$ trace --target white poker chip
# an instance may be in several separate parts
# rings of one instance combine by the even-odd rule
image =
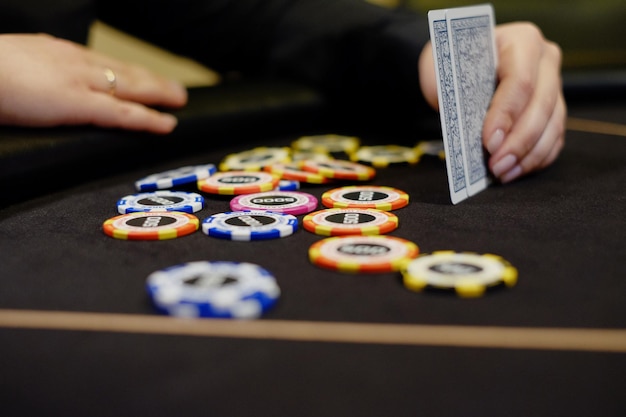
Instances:
[[[203,165],[196,165],[186,166],[150,175],[135,182],[135,188],[139,191],[151,191],[170,188],[196,182],[201,179],[208,178],[218,170],[214,164],[205,164]]]
[[[244,241],[261,240],[281,238],[292,235],[298,229],[298,219],[294,216],[289,214],[273,212],[261,210],[244,210],[238,211],[218,213],[208,217],[202,222],[202,230],[206,235],[219,238],[238,241]]]
[[[157,191],[128,195],[123,197],[117,201],[117,208],[119,213],[122,214],[137,212],[168,211],[180,211],[190,213],[194,213],[200,210],[204,207],[204,197],[197,193],[180,191],[158,190]]]
[[[424,254],[409,262],[401,271],[405,287],[411,290],[419,292],[429,289],[452,290],[462,297],[475,297],[482,296],[488,289],[503,285],[509,288],[517,283],[517,270],[507,261],[499,256],[491,254],[480,254],[469,252],[437,251],[429,254]]]
[[[156,308],[170,316],[196,318],[201,317],[247,319],[258,318],[275,304],[281,293],[275,278],[270,272],[256,264],[243,262],[209,261],[196,261],[177,265],[151,273],[147,278],[146,283],[147,290]]]

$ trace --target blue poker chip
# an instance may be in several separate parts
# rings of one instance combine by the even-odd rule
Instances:
[[[171,188],[192,183],[196,183],[198,180],[208,178],[217,171],[217,167],[213,164],[206,164],[202,165],[198,165],[186,166],[150,175],[135,182],[135,188],[139,191],[151,191]]]
[[[198,193],[178,191],[159,190],[157,191],[136,194],[124,196],[116,202],[119,214],[124,214],[136,212],[169,211],[177,211],[190,213],[194,213],[200,210],[204,207],[204,197]]]
[[[147,277],[146,286],[149,295],[155,307],[160,311],[171,316],[193,318],[208,317],[217,318],[256,319],[277,303],[281,292],[274,276],[267,270],[256,264],[244,262],[210,261],[196,261],[177,265],[153,272]]]
[[[281,179],[278,185],[275,189],[277,190],[286,191],[294,191],[300,189],[300,181],[297,180]]]
[[[239,241],[263,240],[280,238],[292,235],[298,229],[298,219],[294,215],[263,210],[242,210],[215,214],[205,219],[202,223],[202,230],[206,235],[218,238]]]

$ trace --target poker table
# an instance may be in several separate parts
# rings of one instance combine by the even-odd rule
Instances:
[[[503,186],[496,184],[456,205],[450,204],[444,160],[425,154],[418,163],[380,167],[369,184],[395,187],[410,194],[408,206],[395,210],[400,226],[389,234],[415,243],[423,254],[443,250],[498,254],[518,270],[517,285],[488,292],[481,297],[463,298],[449,292],[414,292],[405,288],[399,273],[352,273],[330,270],[310,263],[307,249],[323,237],[299,228],[293,235],[273,240],[238,242],[210,237],[199,231],[179,238],[157,241],[127,241],[108,237],[102,230],[103,221],[118,214],[115,203],[121,197],[135,192],[134,181],[150,174],[193,164],[218,163],[227,155],[259,146],[288,146],[301,135],[334,133],[359,136],[364,144],[412,144],[440,137],[437,115],[425,115],[416,128],[396,129],[381,123],[371,127],[366,119],[330,117],[327,104],[315,91],[287,83],[238,82],[231,85],[191,89],[189,106],[179,111],[180,125],[172,135],[163,137],[95,128],[22,129],[2,128],[0,135],[2,205],[0,211],[0,413],[4,416],[360,416],[626,416],[626,275],[624,238],[626,230],[626,102],[621,94],[597,96],[579,89],[568,97],[569,115],[566,145],[559,159],[548,169]],[[282,293],[276,304],[258,319],[175,318],[155,311],[146,291],[146,278],[154,271],[182,263],[201,260],[257,263],[274,275]],[[206,195],[205,207],[196,214],[200,219],[229,209],[230,196]],[[301,190],[319,197],[332,185],[302,184]]]

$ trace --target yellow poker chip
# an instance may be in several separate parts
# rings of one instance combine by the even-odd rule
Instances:
[[[386,211],[392,211],[407,206],[409,201],[409,195],[405,192],[399,189],[387,186],[365,185],[355,185],[335,188],[327,191],[322,194],[322,203],[325,207],[332,208],[373,208]]]
[[[337,236],[325,238],[311,245],[309,249],[309,260],[314,264],[323,268],[350,273],[383,273],[399,271],[405,264],[419,255],[419,247],[414,243],[408,240],[387,235],[373,235],[371,236]]]
[[[260,171],[266,166],[276,163],[291,162],[291,148],[287,147],[257,147],[249,150],[227,155],[219,164],[219,171]]]
[[[442,160],[445,160],[445,151],[444,147],[443,140],[439,139],[432,140],[421,141],[416,145],[415,150],[421,157],[422,155],[435,156]]]
[[[325,184],[333,181],[332,179],[313,172],[302,170],[298,162],[289,162],[285,163],[277,163],[264,167],[264,171],[270,172],[279,176],[283,179],[295,180],[306,183],[317,184]]]
[[[119,215],[106,220],[103,224],[103,230],[105,234],[114,238],[124,240],[166,240],[188,235],[198,230],[200,224],[199,220],[195,215],[183,212],[162,211],[164,212],[135,212]]]
[[[273,190],[277,187],[280,181],[280,177],[275,174],[263,171],[254,172],[248,171],[225,171],[223,172],[218,172],[207,178],[197,181],[198,190],[213,194],[228,195],[248,194]]]
[[[376,170],[370,166],[347,160],[339,159],[332,159],[334,160],[323,161],[309,160],[301,161],[300,164],[301,169],[307,171],[320,174],[325,177],[340,180],[366,181],[374,178],[376,174]]]
[[[317,151],[313,150],[294,150],[292,153],[292,162],[298,162],[306,160],[313,160],[324,161],[334,159],[332,155],[326,151],[320,150]]]
[[[379,235],[391,232],[398,227],[398,217],[391,212],[368,208],[328,208],[307,214],[303,219],[303,226],[306,230],[319,235],[330,236],[353,235]]]
[[[360,145],[361,139],[355,136],[350,136],[335,134],[323,134],[319,135],[303,136],[292,142],[292,149],[299,151],[308,151],[326,153],[342,153],[350,154],[356,151]]]
[[[517,282],[518,270],[502,257],[492,254],[479,254],[471,252],[436,251],[429,254],[423,254],[405,265],[401,270],[405,287],[410,290],[420,292],[427,290],[437,290],[452,291],[461,297],[470,298],[483,296],[487,290],[498,287],[513,287]]]
[[[355,162],[362,162],[371,164],[378,168],[383,168],[387,167],[391,164],[407,163],[413,165],[418,164],[421,155],[416,150],[416,148],[405,146],[395,145],[364,146],[360,147],[357,151],[350,155],[350,159]]]

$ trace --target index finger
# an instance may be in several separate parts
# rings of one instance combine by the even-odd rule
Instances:
[[[65,122],[69,124],[82,124],[87,123],[106,128],[116,128],[139,131],[145,131],[158,134],[168,134],[177,126],[177,119],[173,115],[155,110],[139,103],[128,101],[100,92],[93,92],[87,96],[75,101],[78,105],[69,114]]]

